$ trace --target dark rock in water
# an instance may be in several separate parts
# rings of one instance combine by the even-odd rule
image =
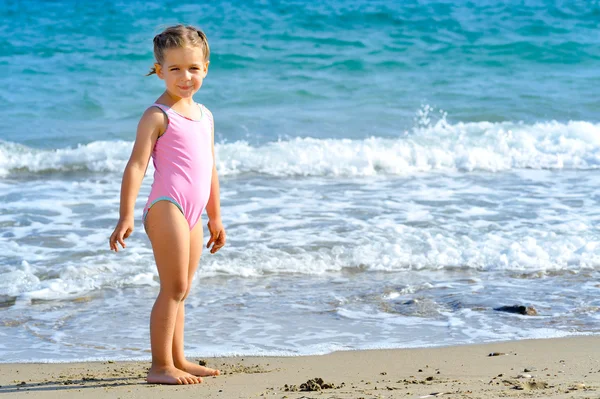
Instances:
[[[14,296],[0,295],[0,308],[7,308],[15,305],[16,299],[16,297]]]
[[[533,316],[538,314],[537,310],[534,307],[530,306],[516,305],[512,305],[514,306],[503,306],[496,308],[493,310],[507,312],[511,313],[515,313],[523,315],[528,315]]]
[[[440,313],[439,304],[435,301],[428,298],[413,298],[415,299],[392,301],[385,301],[380,305],[383,311],[387,313],[401,314],[406,316],[427,317],[437,317]]]

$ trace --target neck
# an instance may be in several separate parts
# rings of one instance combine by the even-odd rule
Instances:
[[[189,105],[193,105],[195,103],[193,97],[188,97],[184,98],[174,95],[167,90],[163,94],[160,98],[165,102],[166,102],[170,103],[167,105],[171,106],[175,104],[179,104],[187,106]]]

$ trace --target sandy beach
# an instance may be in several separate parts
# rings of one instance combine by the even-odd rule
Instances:
[[[52,398],[80,397],[93,398],[180,398],[200,395],[205,398],[255,398],[259,397],[294,398],[488,398],[515,397],[554,398],[600,398],[600,336],[583,336],[555,339],[531,340],[436,348],[336,352],[321,356],[293,357],[240,357],[197,359],[221,370],[222,376],[205,378],[203,384],[192,386],[163,386],[148,384],[143,380],[149,363],[143,362],[102,362],[43,364],[0,364],[0,393],[4,397],[29,397]]]

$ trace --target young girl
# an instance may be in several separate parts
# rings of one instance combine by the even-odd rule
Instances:
[[[213,254],[223,247],[226,239],[220,213],[219,183],[214,158],[214,127],[212,114],[206,107],[194,102],[193,96],[200,88],[208,70],[209,48],[206,37],[202,31],[190,26],[177,25],[171,27],[154,37],[154,54],[157,61],[148,76],[155,73],[165,82],[166,90],[144,113],[139,123],[132,153],[123,175],[120,204],[120,219],[110,238],[110,249],[118,252],[118,244],[125,248],[124,240],[132,233],[134,226],[134,204],[151,155],[155,167],[154,180],[143,215],[143,222],[152,246],[160,281],[160,291],[152,310],[150,322],[152,365],[147,376],[147,382],[167,384],[194,384],[202,381],[200,377],[220,375],[219,371],[186,361],[184,354],[184,335],[185,301],[201,257],[203,238],[203,230],[200,218],[205,208],[209,219],[208,226],[210,237],[207,246]]]

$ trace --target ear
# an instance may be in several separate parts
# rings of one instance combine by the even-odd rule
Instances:
[[[163,73],[162,66],[160,64],[156,63],[154,65],[156,72],[157,76],[161,79],[164,79],[164,75]]]
[[[206,61],[206,63],[204,65],[204,78],[207,74],[208,72],[208,69],[210,61]]]

